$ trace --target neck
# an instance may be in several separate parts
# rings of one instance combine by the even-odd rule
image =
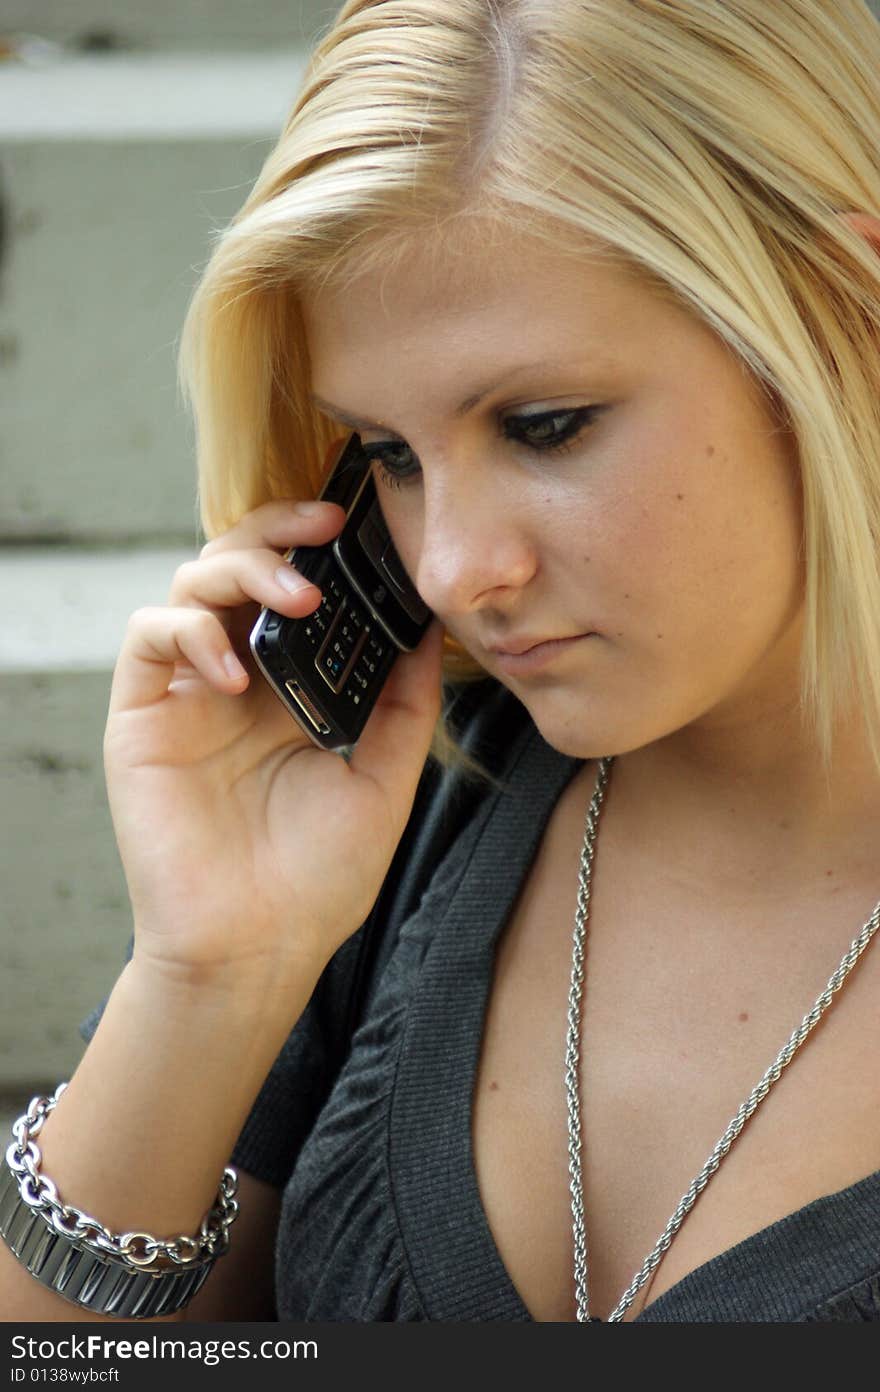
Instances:
[[[741,882],[758,879],[786,890],[823,875],[852,875],[859,865],[865,872],[880,847],[880,774],[871,754],[865,730],[857,721],[841,722],[833,743],[831,765],[827,773],[816,744],[790,710],[779,710],[755,719],[693,725],[635,751],[618,756],[612,777],[616,805],[658,855],[680,861],[684,851],[690,864],[711,864],[714,872]]]

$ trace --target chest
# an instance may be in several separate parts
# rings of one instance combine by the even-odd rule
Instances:
[[[603,829],[594,865],[581,1020],[581,1158],[592,1312],[607,1318],[728,1124],[815,1000],[873,905],[874,886],[857,884],[827,903],[770,905],[762,918],[759,901],[718,903],[707,866],[705,894],[684,893],[674,877],[667,879]],[[476,1079],[472,1120],[474,1161],[482,1202],[497,1248],[527,1308],[539,1321],[575,1319],[565,1068],[567,1013],[584,791],[574,783],[560,801],[498,944]],[[705,1261],[822,1195],[845,1187],[880,1167],[880,1089],[874,1084],[879,945],[875,939],[836,999],[749,1121],[678,1231],[649,1283],[637,1294],[629,1318]]]

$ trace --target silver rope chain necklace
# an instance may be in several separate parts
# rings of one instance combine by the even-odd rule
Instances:
[[[574,1277],[578,1321],[586,1323],[599,1318],[590,1315],[587,1247],[584,1216],[581,1159],[580,1050],[579,1046],[586,926],[589,915],[592,869],[600,814],[614,760],[612,756],[600,759],[595,787],[585,819],[585,832],[580,861],[579,888],[574,928],[565,1071],[568,1119],[570,1185],[574,1247]],[[689,1186],[649,1255],[608,1317],[608,1322],[619,1322],[658,1265],[677,1230],[751,1116],[826,1010],[880,925],[880,901],[854,940],[822,993],[735,1115],[701,1170]]]

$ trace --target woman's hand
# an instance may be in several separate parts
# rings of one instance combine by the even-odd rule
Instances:
[[[256,669],[246,641],[262,605],[297,619],[316,610],[321,593],[312,585],[293,595],[277,584],[276,569],[297,574],[282,555],[292,546],[324,544],[340,532],[345,513],[337,504],[275,501],[257,508],[175,573],[167,607],[140,608],[131,616],[115,670],[104,739],[104,761],[110,808],[134,913],[136,962],[184,979],[278,988],[316,976],[334,951],[367,918],[406,824],[440,707],[442,627],[435,619],[416,652],[399,656],[350,761],[313,745]],[[229,675],[222,663],[233,651],[247,668],[241,676]]]

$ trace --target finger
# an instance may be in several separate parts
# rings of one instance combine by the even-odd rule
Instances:
[[[226,551],[258,547],[272,547],[284,551],[295,545],[318,545],[335,536],[345,520],[345,510],[338,504],[317,500],[297,502],[290,500],[273,500],[246,514],[236,525],[204,545],[200,553],[200,560]]]
[[[169,606],[205,608],[213,611],[237,609],[244,605],[255,604],[268,607],[292,617],[301,617],[314,611],[321,598],[321,590],[271,550],[251,549],[217,554],[206,559],[182,563],[175,573],[169,598]]]
[[[178,663],[187,663],[211,685],[231,694],[245,691],[250,680],[247,672],[238,664],[224,628],[215,615],[204,609],[156,607],[141,607],[130,618],[112,680],[108,714],[139,709],[154,703],[166,695]]]
[[[444,626],[435,618],[415,651],[398,658],[349,760],[349,767],[357,773],[370,777],[384,789],[397,825],[402,826],[409,814],[441,706],[442,655]]]

